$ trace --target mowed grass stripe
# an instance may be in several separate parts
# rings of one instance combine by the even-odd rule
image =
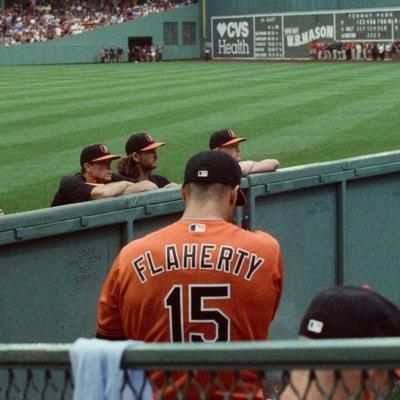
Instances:
[[[242,117],[243,112],[251,114],[252,109],[263,112],[276,111],[276,107],[282,107],[289,106],[293,100],[300,106],[305,100],[310,101],[305,95],[300,99],[289,95],[280,99],[284,92],[280,89],[275,95],[271,90],[267,93],[270,99],[265,99],[267,84],[265,86],[257,84],[256,88],[250,88],[246,83],[242,83],[242,88],[247,89],[242,96],[237,96],[237,87],[227,89],[225,84],[220,84],[224,86],[217,91],[215,86],[211,102],[207,89],[202,95],[185,100],[185,106],[182,105],[182,100],[174,100],[180,97],[175,95],[166,101],[162,100],[159,105],[155,100],[152,105],[132,108],[130,101],[123,101],[118,97],[119,102],[114,104],[115,111],[109,111],[111,108],[109,102],[102,99],[103,104],[101,107],[95,106],[88,107],[85,102],[75,105],[66,112],[69,107],[64,107],[61,112],[53,113],[47,108],[42,110],[43,115],[32,118],[26,118],[18,125],[18,133],[10,143],[11,145],[32,140],[36,141],[40,138],[44,138],[54,135],[68,135],[76,130],[76,126],[83,126],[91,129],[97,129],[97,126],[106,126],[114,127],[118,121],[126,121],[135,125],[148,125],[146,119],[166,121],[178,112],[186,117],[180,117],[180,121],[197,117],[199,110],[210,113],[214,110],[218,112],[238,109],[236,116]],[[313,96],[311,100],[320,99],[329,95],[322,91],[317,97]],[[4,124],[5,126],[9,125],[7,135],[12,128],[11,124]],[[67,124],[61,124],[65,120]],[[19,114],[15,113],[14,118]]]
[[[206,76],[183,79],[180,73],[173,79],[166,79],[163,77],[156,79],[151,79],[150,82],[141,77],[127,81],[119,78],[104,80],[90,84],[85,82],[78,81],[75,85],[70,84],[63,87],[54,86],[54,84],[39,88],[34,87],[30,90],[28,86],[13,90],[13,96],[7,96],[0,101],[0,106],[4,112],[15,110],[15,108],[22,109],[26,111],[37,107],[51,105],[56,105],[80,99],[85,100],[107,98],[113,99],[118,96],[129,94],[135,99],[142,102],[146,100],[149,94],[151,99],[158,95],[169,93],[175,93],[175,90],[186,91],[188,95],[193,95],[193,89],[198,88],[200,79],[207,85],[211,85],[216,82],[220,81],[220,77],[215,78]],[[228,81],[235,77],[225,75],[224,78]],[[30,99],[29,103],[25,102],[28,96]]]
[[[247,92],[251,92],[253,85],[256,92],[260,93],[263,86],[256,82],[246,82],[245,80],[233,88],[229,89],[230,84],[225,80],[218,79],[213,82],[208,82],[207,85],[201,85],[200,89],[193,94],[194,83],[190,86],[185,86],[179,89],[175,88],[168,91],[163,90],[164,95],[160,96],[151,91],[147,91],[148,96],[139,96],[132,94],[132,96],[118,92],[112,92],[108,91],[106,97],[102,96],[99,100],[94,96],[75,97],[73,104],[65,99],[59,99],[64,106],[60,108],[58,105],[40,108],[38,106],[33,112],[24,112],[25,121],[17,127],[19,132],[26,126],[29,128],[27,134],[37,137],[34,127],[38,125],[41,131],[44,125],[55,123],[55,129],[61,120],[70,118],[72,113],[75,120],[86,115],[94,116],[98,114],[106,115],[107,111],[117,108],[119,111],[126,109],[131,113],[133,107],[142,115],[147,115],[147,111],[143,109],[143,104],[149,104],[150,114],[155,113],[172,111],[176,111],[175,105],[177,102],[180,109],[180,101],[174,99],[180,99],[185,93],[194,95],[185,100],[185,104],[199,103],[199,94],[207,96],[206,103],[210,97],[209,93],[213,93],[212,99],[218,98],[218,95],[224,96],[225,100],[229,100],[230,92],[235,92],[236,97],[238,89],[246,89],[242,92],[245,97]],[[10,122],[19,121],[21,113],[17,112],[6,114],[2,121],[3,129],[9,133],[14,127]],[[264,87],[269,90],[267,93],[271,94],[271,87],[265,82]],[[136,107],[141,105],[142,107],[137,110]],[[89,102],[87,98],[93,98]]]
[[[76,108],[81,109],[82,109],[81,105],[78,103],[77,105],[73,107],[73,111],[77,110],[76,109]],[[90,114],[95,114],[95,111],[96,110],[88,110],[90,111]],[[42,113],[45,114],[46,114],[46,109],[44,109]],[[106,103],[105,107],[108,107],[107,102]],[[32,122],[30,121],[26,121],[30,124]],[[99,110],[99,112],[101,112],[104,110]],[[68,116],[68,112],[66,116],[67,118]],[[44,122],[46,121],[42,121],[42,123]],[[47,116],[49,114],[48,112]],[[58,117],[58,115],[55,116]],[[175,93],[174,96],[175,98]],[[161,101],[163,101],[162,99]],[[93,111],[94,111],[93,113],[92,111]]]
[[[244,111],[246,112],[248,110],[245,109]],[[255,117],[253,116],[255,115],[251,116],[251,117]],[[28,158],[27,162],[29,160]],[[297,103],[297,100],[296,101]],[[5,150],[6,150],[6,149],[5,148]]]
[[[52,107],[57,108],[58,104],[68,104],[68,100],[77,100],[86,101],[89,99],[96,98],[96,93],[103,93],[103,90],[108,89],[103,87],[97,92],[90,92],[88,86],[79,85],[76,89],[75,87],[68,89],[74,94],[70,97],[66,97],[67,88],[61,92],[64,97],[56,98],[51,94],[47,98],[42,98],[38,96],[33,97],[28,106],[22,109],[25,111],[34,105],[38,106],[42,104],[47,107],[47,105],[57,103]],[[150,98],[145,95],[137,96],[137,92],[144,91],[144,93],[153,93],[150,87],[137,86],[135,82],[133,88],[134,90],[135,98],[141,97],[138,101],[142,104],[146,101],[153,102],[156,96],[152,95]],[[112,101],[115,96],[122,97],[121,89],[116,87],[116,85],[112,82],[108,85],[114,88],[111,90],[107,90],[107,94],[106,99],[94,100],[99,101],[104,100],[106,104],[108,96]],[[4,123],[17,117],[10,113],[3,120]],[[124,84],[124,91],[131,93],[131,88]],[[194,86],[188,87],[187,85],[183,87],[187,89],[188,93],[192,93],[192,87]],[[80,104],[74,105],[77,102],[73,102],[72,109],[77,108],[81,108]],[[13,103],[10,109],[17,105],[19,110],[22,108],[20,104]],[[77,92],[80,93],[91,93],[83,97],[78,96]],[[228,80],[236,79],[232,76],[224,77]],[[165,86],[161,87],[163,93],[165,94]],[[208,78],[208,84],[212,83],[212,79]],[[177,84],[173,83],[172,86],[175,89]],[[8,110],[3,106],[3,112]],[[24,102],[23,98],[20,102],[20,103]],[[49,113],[51,113],[51,109],[50,107]],[[78,87],[82,90],[77,90]],[[175,96],[175,90],[174,92],[173,96]],[[45,99],[47,102],[43,103]],[[243,81],[247,81],[244,78]]]

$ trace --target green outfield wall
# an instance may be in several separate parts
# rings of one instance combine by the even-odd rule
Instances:
[[[274,235],[281,244],[285,268],[285,282],[281,305],[271,330],[271,338],[284,339],[296,337],[299,320],[312,297],[320,290],[338,284],[361,285],[366,283],[400,305],[399,279],[400,239],[400,151],[367,156],[282,169],[272,173],[255,174],[243,179],[241,185],[248,198],[247,205],[236,213],[236,222],[252,230],[261,229]],[[8,215],[0,218],[0,342],[69,342],[80,336],[94,335],[96,306],[100,288],[115,256],[123,245],[179,218],[183,209],[183,202],[177,189],[168,189],[145,193]]]
[[[108,48],[120,46],[124,49],[124,61],[127,61],[129,38],[144,37],[150,38],[154,45],[158,44],[163,47],[163,60],[200,58],[200,46],[201,30],[198,3],[190,6],[182,7],[157,14],[153,14],[139,19],[107,27],[99,28],[93,31],[45,42],[6,47],[0,47],[0,65],[20,65],[53,64],[100,63],[100,51],[102,47]],[[166,44],[164,40],[164,30],[167,23],[176,25],[176,31],[177,35],[175,44]],[[194,24],[195,36],[190,44],[186,44],[183,36],[184,26],[188,23]]]
[[[281,1],[249,0],[245,1],[241,0],[205,0],[207,13],[209,17],[214,16],[252,14],[263,13],[277,13],[307,11],[338,10],[374,8],[378,9],[383,8],[399,7],[399,0],[289,0]]]
[[[257,0],[245,1],[235,0],[227,2],[220,0],[203,0],[201,10],[204,42],[212,49],[213,58],[268,59],[310,59],[308,45],[315,40],[329,43],[342,42],[385,42],[390,43],[400,39],[400,2],[393,0],[372,0],[368,1],[356,0],[349,1],[337,0],[309,0],[267,1]]]

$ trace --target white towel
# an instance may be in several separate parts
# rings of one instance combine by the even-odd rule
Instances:
[[[147,400],[152,398],[152,392],[149,382],[145,378],[144,370],[128,370],[131,385],[135,392],[125,385],[123,393],[121,391],[124,380],[124,371],[120,368],[121,360],[124,350],[134,347],[142,342],[129,340],[125,341],[111,341],[99,339],[93,339],[79,338],[72,345],[70,349],[70,357],[75,387],[73,400],[129,400],[127,399]]]

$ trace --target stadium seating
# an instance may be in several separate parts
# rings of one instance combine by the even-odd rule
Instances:
[[[29,2],[18,0],[4,10],[0,10],[0,46],[6,46],[47,41],[70,35],[75,35],[101,27],[120,23],[185,5],[194,3],[198,0],[160,0],[144,1],[126,0],[120,1],[118,6],[113,6],[112,1],[79,0],[62,2],[58,0],[49,0]]]

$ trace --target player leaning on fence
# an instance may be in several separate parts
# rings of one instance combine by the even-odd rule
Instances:
[[[260,161],[254,161],[250,160],[242,161],[241,158],[240,143],[248,139],[244,137],[238,137],[232,129],[223,129],[213,133],[210,137],[209,142],[209,149],[212,150],[222,151],[232,156],[239,163],[243,176],[254,173],[271,172],[275,171],[279,166],[279,161],[275,159],[264,159]]]
[[[122,157],[111,154],[106,146],[102,144],[94,144],[86,147],[82,150],[80,157],[81,172],[71,176],[66,176],[62,178],[59,188],[50,206],[57,206],[116,196],[124,194],[133,193],[151,190],[158,188],[155,184],[149,181],[143,181],[136,183],[130,182],[123,177],[112,173],[111,162]]]
[[[118,171],[122,176],[135,182],[146,180],[153,182],[158,188],[164,188],[176,187],[177,185],[169,181],[166,177],[153,173],[157,167],[158,161],[158,148],[164,146],[165,142],[156,142],[148,133],[133,133],[126,142],[125,148],[127,156],[118,161]]]
[[[277,241],[267,233],[246,231],[231,223],[236,204],[244,204],[246,199],[240,189],[241,170],[236,160],[224,152],[206,151],[195,155],[187,162],[181,191],[185,202],[185,210],[180,220],[162,229],[152,233],[125,246],[115,260],[100,294],[97,317],[97,337],[112,339],[134,339],[149,342],[223,342],[247,340],[264,340],[268,338],[268,329],[278,307],[282,289],[282,263],[280,247]],[[175,390],[187,384],[191,387],[185,398],[198,398],[198,390],[188,382],[188,372],[173,372],[175,385],[168,384],[162,398],[176,398]],[[232,391],[233,373],[221,372],[219,378],[226,390],[211,384],[211,399],[220,398]],[[262,389],[255,388],[257,375],[248,371],[242,373],[243,384],[249,390],[254,391],[256,400],[263,398]],[[151,375],[157,387],[162,387],[164,377],[159,371]],[[203,386],[207,384],[209,376],[202,371],[196,377],[196,381]],[[243,393],[243,386],[233,389],[235,398]]]

